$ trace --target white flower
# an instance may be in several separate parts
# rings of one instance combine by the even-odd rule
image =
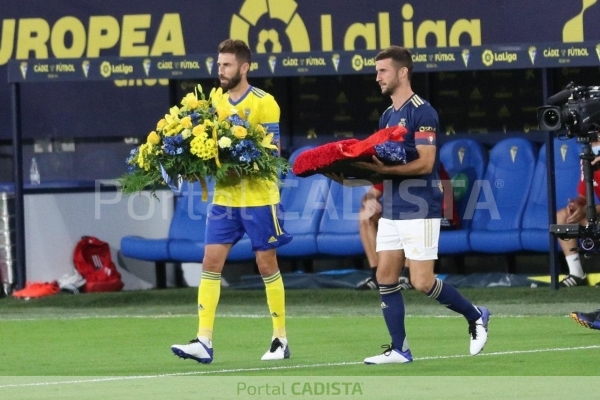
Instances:
[[[184,140],[185,139],[189,138],[192,134],[192,130],[187,128],[181,132],[181,134]]]
[[[219,139],[218,144],[220,148],[228,148],[231,146],[232,140],[229,138],[224,136]]]

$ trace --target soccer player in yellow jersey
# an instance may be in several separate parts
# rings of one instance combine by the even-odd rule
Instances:
[[[270,347],[261,360],[282,360],[290,357],[285,325],[285,300],[284,287],[276,256],[276,248],[289,242],[292,238],[283,228],[279,206],[279,190],[276,182],[268,179],[242,178],[237,185],[217,185],[206,227],[206,242],[202,276],[198,296],[199,328],[197,337],[188,344],[171,346],[172,351],[178,356],[185,359],[190,358],[202,363],[211,363],[213,359],[212,337],[216,311],[220,295],[221,275],[227,256],[232,246],[247,232],[256,256],[256,264],[265,284],[267,301],[273,324],[273,333]],[[226,91],[223,100],[244,113],[251,124],[260,124],[273,134],[274,143],[279,143],[279,125],[280,109],[272,95],[250,85],[247,80],[251,59],[251,51],[243,41],[229,39],[219,44],[218,68],[221,87]]]

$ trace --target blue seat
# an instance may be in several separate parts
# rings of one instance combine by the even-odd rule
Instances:
[[[536,162],[536,152],[531,142],[523,138],[516,137],[503,140],[494,145],[490,153],[489,161],[483,181],[474,186],[479,193],[477,204],[469,204],[464,216],[467,220],[473,211],[473,218],[469,240],[471,248],[474,252],[497,253],[509,253],[523,250],[520,238],[522,219],[533,178]]]
[[[483,179],[486,163],[487,165],[487,154],[481,144],[471,139],[458,139],[446,143],[441,146],[440,153],[440,160],[446,170],[451,178],[465,185],[464,190],[456,191],[462,195],[455,195],[455,203],[461,223],[460,229],[452,230],[442,230],[440,233],[439,246],[438,254],[461,254],[471,251],[469,240],[472,218],[466,219],[464,217],[474,184]]]
[[[284,229],[293,236],[293,240],[288,244],[277,249],[278,256],[287,257],[305,257],[318,255],[317,235],[328,195],[330,180],[319,173],[305,178],[298,177],[290,170],[282,181],[281,196],[281,202],[284,212]],[[292,165],[297,156],[304,151],[313,148],[313,146],[304,146],[293,152],[289,160]]]
[[[530,196],[523,216],[521,238],[523,248],[528,251],[549,252],[549,230],[547,184],[546,161],[546,145],[542,145],[534,175]],[[569,197],[575,197],[581,171],[580,166],[581,145],[575,139],[563,140],[556,138],[554,144],[555,184],[556,203],[557,209],[565,208]]]
[[[172,240],[178,240],[203,241],[206,210],[206,203],[200,200],[200,187],[199,183],[190,184],[184,181],[182,189],[183,196],[176,199],[176,203],[167,238],[151,239],[138,236],[126,236],[121,239],[121,252],[124,256],[141,260],[155,262],[157,287],[162,288],[166,287],[166,262],[186,261],[172,254],[171,250]]]
[[[344,186],[336,182],[331,182],[330,187],[329,195],[326,202],[317,237],[317,247],[320,254],[335,256],[360,256],[364,255],[364,248],[361,241],[359,233],[359,211],[361,207],[361,200],[365,193],[369,190],[370,186],[362,186],[352,187]]]
[[[181,262],[202,262],[204,255],[205,234],[206,222],[210,205],[210,201],[214,188],[214,181],[208,180],[208,201],[202,201],[200,185],[196,182],[188,187],[193,190],[186,192],[184,196],[180,197],[177,202],[176,210],[169,234],[170,241],[168,246],[171,259]]]
[[[191,196],[184,196],[178,200],[185,203],[183,207],[188,218],[183,218],[170,233],[169,252],[172,259],[181,262],[202,262],[204,257],[206,223],[208,214],[211,206],[210,202],[214,188],[214,181],[209,179],[208,184],[209,195],[207,203],[201,200],[201,194],[198,182],[194,184],[194,191]],[[249,238],[245,234],[242,239],[233,246],[227,258],[228,262],[238,262],[254,260],[256,256],[252,250]]]

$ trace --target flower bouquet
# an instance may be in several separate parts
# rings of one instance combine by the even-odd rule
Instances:
[[[347,178],[365,179],[374,183],[380,182],[386,177],[369,170],[355,167],[354,163],[358,161],[371,162],[374,155],[387,165],[406,164],[406,152],[402,143],[402,135],[407,131],[404,127],[396,126],[380,130],[364,140],[350,139],[328,143],[305,151],[297,157],[293,167],[293,172],[300,177],[306,177],[316,174],[322,174],[333,173],[342,174]]]
[[[188,93],[181,101],[181,107],[175,106],[157,123],[156,130],[150,132],[145,143],[132,150],[127,160],[130,172],[119,178],[124,193],[134,193],[145,189],[154,190],[166,184],[176,193],[183,179],[190,181],[200,181],[204,189],[206,178],[211,177],[220,185],[236,184],[243,177],[251,177],[263,179],[276,180],[279,174],[290,169],[287,160],[278,156],[277,146],[273,141],[273,136],[260,124],[252,125],[247,120],[248,116],[230,104],[228,100],[223,98],[222,89],[213,88],[207,100],[199,84],[193,93]]]

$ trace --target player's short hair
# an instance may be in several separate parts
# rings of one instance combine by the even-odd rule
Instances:
[[[412,56],[409,50],[406,48],[398,46],[391,46],[378,53],[375,58],[375,61],[391,58],[395,67],[398,69],[405,67],[408,69],[407,77],[410,81],[412,77],[413,65]]]
[[[218,48],[218,53],[224,53],[235,54],[236,60],[242,63],[251,63],[251,52],[248,46],[243,40],[228,39],[222,42],[221,42]]]

